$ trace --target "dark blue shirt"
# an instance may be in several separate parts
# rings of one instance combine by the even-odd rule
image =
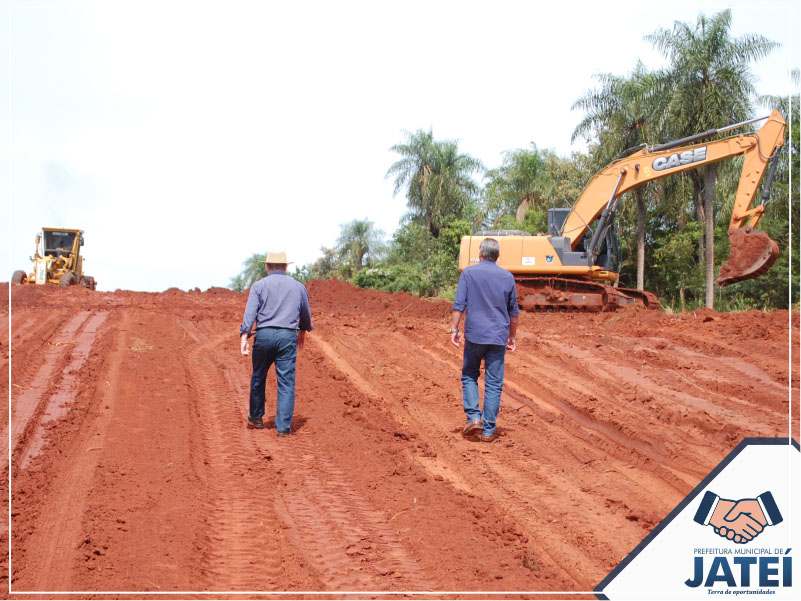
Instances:
[[[240,328],[240,335],[250,332],[252,325],[256,321],[256,328],[269,327],[276,327],[309,331],[312,329],[311,316],[308,294],[303,284],[289,276],[282,271],[271,271],[268,276],[254,283],[250,290],[242,324]]]
[[[467,311],[464,328],[464,338],[474,344],[506,345],[509,334],[510,317],[519,315],[515,282],[512,274],[491,261],[485,260],[465,268],[460,276],[452,310]]]

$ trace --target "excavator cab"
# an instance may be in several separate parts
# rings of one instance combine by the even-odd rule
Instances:
[[[604,270],[616,271],[620,263],[619,246],[619,235],[612,215],[606,228],[605,234],[601,235],[601,242],[597,255],[593,260],[593,264],[599,266]],[[567,208],[553,207],[548,210],[548,235],[552,237],[562,237],[565,220],[573,209]],[[592,236],[593,230],[588,230],[589,237],[585,235],[578,242],[573,250],[577,252],[586,253],[586,244]]]

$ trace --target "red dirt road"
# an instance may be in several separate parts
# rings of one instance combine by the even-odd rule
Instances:
[[[332,591],[591,591],[744,437],[789,435],[788,312],[723,314],[706,311],[677,315],[637,310],[618,314],[522,314],[517,351],[508,355],[498,441],[488,444],[464,440],[459,375],[462,353],[448,342],[450,304],[356,289],[337,281],[314,281],[308,286],[316,328],[299,354],[294,436],[279,440],[274,431],[245,428],[250,362],[239,354],[237,332],[247,296],[219,288],[205,292],[101,293],[75,288],[12,286],[11,333],[5,305],[0,323],[3,357],[11,372],[11,461],[0,459],[11,480],[11,564],[2,566],[12,592],[59,591],[218,591]],[[2,414],[8,416],[8,382],[2,381]],[[267,411],[273,411],[275,382],[270,374]],[[793,398],[794,436],[798,437],[798,397]],[[0,541],[7,549],[10,529],[4,524]]]

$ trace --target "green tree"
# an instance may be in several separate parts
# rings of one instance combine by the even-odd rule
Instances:
[[[339,276],[341,266],[339,256],[335,249],[321,246],[320,249],[322,256],[312,263],[304,266],[300,269],[302,275],[300,280],[306,282],[315,279],[330,279]]]
[[[341,230],[335,246],[340,270],[345,279],[350,280],[358,271],[376,261],[384,250],[383,238],[385,232],[376,228],[372,222],[366,219],[360,220],[356,219],[340,226]]]
[[[483,170],[483,166],[479,160],[459,152],[457,140],[434,141],[432,130],[427,131],[405,132],[406,142],[391,146],[390,150],[400,155],[400,159],[391,165],[386,174],[386,178],[394,177],[394,195],[405,190],[410,219],[424,224],[427,230],[436,238],[449,220],[465,216],[478,193],[479,188],[472,175]]]
[[[754,77],[748,64],[765,56],[779,45],[760,35],[750,34],[735,39],[730,36],[732,13],[727,9],[708,18],[701,12],[694,26],[676,21],[672,30],[660,29],[645,38],[668,60],[668,66],[659,73],[657,86],[667,100],[660,130],[676,138],[721,127],[747,119],[750,115],[755,94]],[[714,207],[717,166],[713,164],[688,173],[693,185],[693,196],[699,221],[704,224],[703,253],[705,272],[706,306],[712,308],[714,304]]]
[[[599,142],[593,153],[597,166],[601,168],[629,149],[638,148],[648,142],[652,142],[654,133],[653,118],[656,103],[653,94],[657,84],[653,75],[639,61],[631,75],[624,77],[607,74],[599,75],[600,87],[587,93],[576,101],[571,109],[582,109],[586,114],[573,132],[572,141],[583,135],[588,141],[597,138]],[[638,289],[644,289],[645,277],[647,190],[645,185],[632,190],[636,208],[636,252],[637,256],[636,285]]]
[[[551,150],[540,150],[532,143],[531,149],[519,149],[505,152],[502,166],[487,172],[484,194],[485,218],[482,227],[489,229],[518,229],[534,234],[547,232],[548,210],[555,206],[569,206],[575,203],[592,172],[586,155],[574,153],[571,157],[561,157]],[[518,220],[517,212],[522,208],[522,220]]]
[[[484,189],[487,216],[493,227],[497,226],[500,219],[507,215],[515,215],[519,208],[524,202],[527,209],[531,209],[542,203],[541,182],[545,160],[532,142],[531,149],[517,149],[503,153],[503,164],[499,167],[488,171],[485,176],[486,182]]]
[[[799,227],[799,181],[801,148],[798,124],[801,117],[799,110],[799,94],[789,99],[785,96],[761,96],[757,103],[768,110],[778,109],[792,127],[788,127],[785,133],[785,143],[781,151],[765,212],[759,223],[759,229],[765,231],[778,245],[780,254],[768,275],[752,280],[746,280],[725,288],[722,295],[724,300],[735,306],[744,303],[755,304],[761,308],[768,307],[786,308],[798,302],[799,284],[798,268],[790,274],[791,232],[793,233],[792,242],[797,248]],[[792,80],[796,89],[801,81],[799,70],[792,72]],[[798,266],[797,255],[794,255],[795,266]],[[790,186],[790,175],[794,178]]]
[[[560,157],[554,151],[547,150],[542,152],[544,159],[544,169],[541,181],[541,192],[544,199],[550,199],[550,206],[574,205],[588,182],[597,170],[587,155],[580,153],[572,153],[570,157]]]
[[[229,287],[237,292],[241,292],[248,289],[254,283],[260,279],[267,276],[267,272],[265,263],[266,253],[262,254],[256,254],[252,255],[242,263],[243,267],[242,272],[230,280]]]
[[[394,234],[386,259],[380,265],[367,267],[357,273],[353,281],[357,286],[392,292],[404,291],[420,296],[440,296],[452,299],[459,276],[458,260],[461,238],[471,232],[471,224],[464,220],[452,220],[440,229],[440,236],[436,239],[421,223],[409,222],[401,226]]]

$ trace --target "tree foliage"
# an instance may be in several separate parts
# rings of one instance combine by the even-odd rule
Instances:
[[[487,217],[492,223],[491,227],[495,226],[497,221],[503,217],[509,215],[514,216],[521,204],[525,202],[527,206],[532,208],[542,202],[543,198],[542,188],[544,184],[545,159],[533,143],[530,149],[520,149],[504,152],[501,166],[486,173],[485,180],[484,197],[486,205]]]
[[[341,231],[335,246],[335,251],[339,268],[339,275],[346,279],[350,279],[364,267],[373,264],[379,260],[384,248],[383,239],[384,233],[375,227],[372,221],[365,220],[354,220],[341,226]]]
[[[572,139],[585,138],[589,151],[564,157],[536,145],[505,151],[498,166],[486,170],[480,161],[460,151],[456,140],[436,140],[432,130],[403,131],[403,140],[389,149],[397,156],[384,175],[393,182],[393,195],[404,194],[408,209],[387,244],[368,218],[343,223],[333,248],[321,247],[319,259],[300,268],[294,275],[302,280],[337,277],[362,287],[427,296],[452,297],[458,277],[458,256],[461,237],[477,229],[513,229],[545,234],[549,208],[574,206],[592,176],[623,153],[754,118],[755,90],[751,64],[770,53],[778,45],[760,35],[731,36],[731,11],[725,10],[710,17],[700,13],[695,23],[674,23],[672,28],[661,28],[646,37],[668,62],[664,68],[651,71],[638,61],[627,75],[599,74],[595,86],[575,101],[573,109],[581,112]],[[685,311],[714,303],[718,309],[781,308],[797,301],[798,274],[789,275],[789,231],[798,231],[799,143],[797,127],[789,132],[765,213],[758,226],[778,242],[782,253],[772,270],[760,278],[713,290],[710,280],[728,253],[727,229],[743,159],[735,158],[653,181],[626,194],[617,207],[617,226],[620,236],[620,285],[643,287],[657,294],[665,307]],[[263,273],[263,255],[253,255],[230,284],[235,289],[245,289]],[[798,95],[789,104],[786,98],[762,97],[758,103],[799,123]]]
[[[374,223],[366,219],[360,220],[356,219],[340,225],[340,233],[332,249],[324,246],[320,248],[321,256],[315,262],[305,265],[298,270],[297,279],[304,282],[314,279],[327,279],[336,278],[350,281],[362,269],[375,263],[380,260],[386,249],[383,240],[384,232],[375,227]]]
[[[405,191],[410,220],[422,223],[435,238],[439,236],[440,231],[451,218],[463,218],[468,212],[479,191],[479,186],[473,179],[473,174],[483,171],[483,165],[479,160],[459,152],[457,140],[436,141],[430,128],[429,131],[405,132],[406,142],[390,147],[391,151],[402,157],[390,166],[385,177],[394,177],[394,194]]]
[[[471,234],[471,226],[467,221],[455,219],[441,228],[439,237],[435,238],[425,227],[417,223],[407,223],[396,231],[387,260],[382,265],[363,269],[354,277],[354,283],[359,286],[393,292],[405,291],[420,296],[437,296],[452,297],[455,292],[455,286],[459,276],[458,259],[461,237]]]
[[[231,279],[229,287],[238,292],[246,291],[254,283],[267,275],[265,260],[268,253],[259,254],[257,253],[252,255],[242,263],[243,269],[238,275]]]
[[[573,108],[585,111],[585,116],[574,130],[573,140],[582,135],[589,140],[597,139],[598,143],[593,146],[591,154],[594,163],[600,168],[628,151],[640,148],[653,140],[656,133],[655,123],[657,119],[655,96],[659,83],[652,73],[648,72],[642,63],[638,62],[634,70],[628,77],[606,74],[598,76],[601,84],[600,88],[586,93],[574,103]],[[643,290],[645,286],[646,221],[648,205],[652,198],[652,186],[646,185],[632,190],[636,214],[636,287]],[[630,246],[624,245],[623,249],[630,250]],[[626,203],[621,210],[626,211]]]
[[[769,274],[755,280],[747,280],[728,287],[723,295],[728,304],[735,306],[784,307],[798,303],[800,286],[797,255],[799,224],[799,183],[801,147],[799,143],[799,129],[797,125],[801,116],[799,109],[799,95],[790,98],[774,96],[763,96],[758,99],[758,104],[768,109],[777,108],[794,126],[785,132],[785,143],[782,148],[774,180],[766,206],[766,211],[759,223],[759,229],[765,231],[778,245],[780,254]],[[796,89],[801,81],[799,71],[795,70],[791,75]],[[791,254],[795,260],[795,268],[790,276]],[[790,187],[790,174],[795,178]]]
[[[660,29],[645,38],[668,60],[668,66],[657,73],[660,102],[664,102],[660,130],[667,135],[678,138],[744,121],[751,115],[755,94],[754,77],[750,70],[750,63],[765,56],[779,45],[760,35],[746,35],[735,39],[730,36],[732,10],[726,9],[709,18],[701,12],[694,26],[676,21],[672,30]],[[699,256],[705,267],[705,305],[712,309],[714,302],[713,280],[715,268],[714,217],[721,205],[715,205],[715,191],[718,165],[711,164],[687,174],[693,186],[695,204],[699,222],[704,222],[704,234]]]

